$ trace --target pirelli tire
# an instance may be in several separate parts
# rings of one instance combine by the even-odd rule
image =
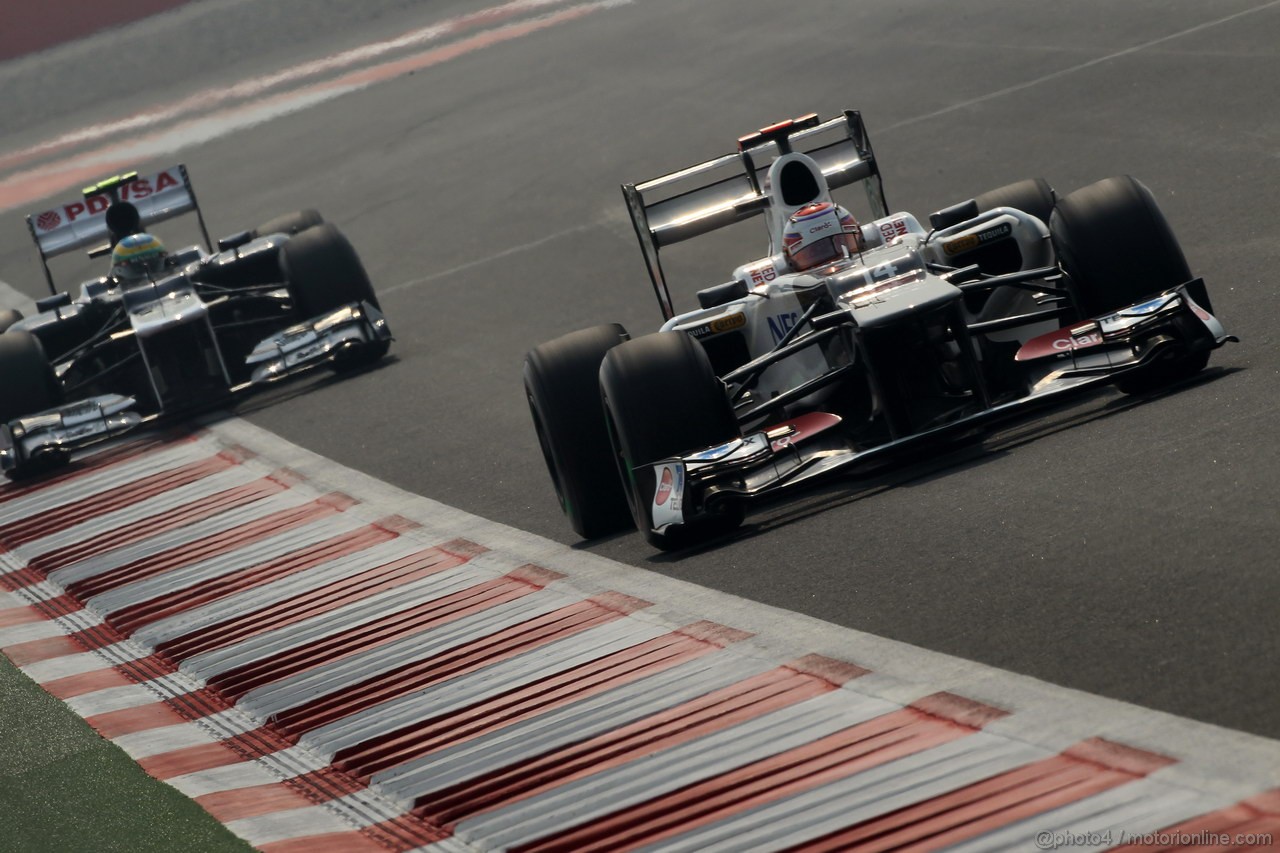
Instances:
[[[701,345],[683,332],[666,332],[644,336],[611,349],[600,368],[600,385],[615,462],[624,485],[633,520],[649,543],[662,550],[680,549],[736,528],[744,520],[741,504],[725,505],[720,514],[683,525],[672,525],[660,534],[653,531],[652,502],[655,496],[646,479],[635,476],[636,467],[731,440],[740,436],[740,429],[724,388]]]
[[[380,309],[378,300],[366,271],[353,246],[337,227],[329,223],[323,223],[292,237],[280,249],[281,270],[299,319],[306,319],[322,315],[354,302],[365,302]],[[343,370],[367,365],[381,359],[389,350],[389,341],[376,341],[363,347],[358,358],[345,358],[334,363],[334,368]]]
[[[254,238],[280,233],[292,236],[324,223],[324,219],[318,210],[308,208],[275,217],[260,225],[251,232]]]
[[[22,313],[15,309],[0,309],[0,334],[7,330],[12,326],[23,319]]]
[[[1192,276],[1179,242],[1147,186],[1129,176],[1111,177],[1072,192],[1060,200],[1050,221],[1051,234],[1060,264],[1070,278],[1082,317],[1101,316],[1192,280]],[[1116,383],[1125,393],[1144,393],[1199,372],[1208,364],[1208,350],[1156,363],[1148,369]],[[1191,295],[1206,310],[1212,310],[1206,289]]]
[[[0,422],[6,422],[55,407],[62,402],[61,387],[39,340],[27,331],[9,329],[0,335],[0,392]]]
[[[587,540],[626,530],[632,519],[614,461],[601,402],[599,379],[600,366],[607,352],[630,338],[620,324],[606,324],[580,330],[542,344],[527,354],[523,371],[525,392],[539,445],[560,506],[577,534]]]

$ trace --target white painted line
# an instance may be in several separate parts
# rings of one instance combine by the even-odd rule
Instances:
[[[1238,19],[1280,5],[1280,0],[1271,1],[1219,18],[1097,58],[979,96],[952,104],[944,108],[893,123],[877,130],[877,136],[920,123],[988,101],[1031,88],[1079,72],[1097,65],[1110,62]]]

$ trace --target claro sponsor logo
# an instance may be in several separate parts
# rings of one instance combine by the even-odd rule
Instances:
[[[1102,343],[1103,339],[1099,333],[1095,332],[1078,337],[1068,337],[1058,338],[1053,341],[1051,345],[1054,350],[1061,351],[1091,346]]]
[[[654,499],[655,505],[660,506],[664,505],[668,500],[672,494],[674,479],[670,467],[664,467],[661,476]]]

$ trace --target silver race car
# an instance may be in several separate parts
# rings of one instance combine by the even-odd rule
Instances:
[[[1132,177],[1112,177],[1059,198],[1042,178],[1015,183],[933,213],[926,227],[908,212],[891,212],[861,114],[848,111],[823,123],[814,114],[774,125],[740,138],[736,152],[622,189],[665,322],[657,333],[633,339],[617,324],[582,330],[538,346],[527,355],[523,379],[537,434],[561,506],[578,534],[589,539],[634,525],[659,549],[679,548],[741,524],[747,504],[871,462],[921,452],[1089,386],[1114,382],[1124,393],[1148,393],[1202,370],[1212,350],[1231,339],[1215,317],[1203,279],[1193,278],[1174,235],[1148,189]],[[699,309],[676,314],[659,256],[663,248],[758,215],[768,225],[768,254],[736,269],[730,281],[697,291]],[[871,213],[863,224],[832,198],[831,190],[861,184]]]
[[[0,467],[10,476],[39,471],[66,461],[72,450],[166,416],[178,416],[225,402],[231,396],[324,364],[340,370],[376,362],[388,351],[391,335],[366,272],[348,240],[313,209],[286,215],[211,244],[186,168],[180,164],[150,176],[119,175],[85,189],[82,198],[26,218],[53,295],[37,302],[39,313],[26,319],[13,309],[0,312]],[[112,256],[111,274],[83,282],[76,297],[56,290],[48,259],[91,245],[90,257]],[[194,211],[205,243],[170,253],[143,227]]]

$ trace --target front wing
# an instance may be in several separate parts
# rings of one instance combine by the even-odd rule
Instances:
[[[34,473],[65,463],[73,451],[129,431],[160,416],[143,416],[131,410],[136,402],[133,397],[103,394],[0,424],[0,468],[8,477]],[[254,367],[250,380],[228,389],[235,395],[320,366],[358,358],[361,352],[386,345],[393,337],[383,314],[370,303],[354,303],[286,329],[259,343],[245,360]]]

